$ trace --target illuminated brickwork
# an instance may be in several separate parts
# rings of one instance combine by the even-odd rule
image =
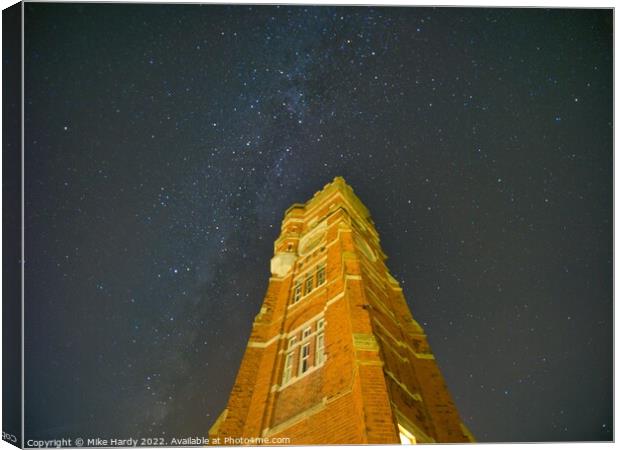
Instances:
[[[286,212],[271,264],[271,276],[263,305],[254,322],[251,336],[226,409],[210,430],[210,437],[290,438],[290,444],[364,444],[412,442],[467,442],[473,439],[461,421],[431,352],[422,328],[412,317],[398,283],[389,273],[376,231],[368,211],[341,177],[337,177],[305,204],[294,204]]]

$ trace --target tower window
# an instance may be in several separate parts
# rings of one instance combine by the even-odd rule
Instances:
[[[283,356],[284,361],[283,366],[281,389],[296,381],[306,374],[321,367],[326,360],[325,349],[325,339],[324,335],[325,323],[324,316],[307,322],[288,335]]]
[[[300,280],[295,283],[294,291],[293,302],[294,303],[296,303],[301,299],[302,295],[302,284]]]
[[[317,286],[320,286],[325,283],[325,264],[322,264],[318,266],[317,271]]]
[[[306,264],[307,269],[302,271],[301,269],[303,265],[303,262],[298,262],[298,271],[300,272],[294,280],[292,290],[290,304],[287,306],[291,307],[302,300],[308,295],[319,287],[325,285],[326,281],[326,263],[324,259],[320,261],[316,261]]]
[[[290,338],[288,342],[288,348],[291,349],[296,343],[296,337],[294,336]]]
[[[322,332],[317,335],[316,342],[316,365],[319,365],[323,363],[325,359],[324,348],[324,336],[323,332]]]
[[[291,380],[292,375],[293,363],[294,354],[295,353],[291,352],[287,354],[285,362],[283,377],[283,384],[285,384]]]
[[[301,347],[300,358],[299,373],[300,375],[304,373],[309,369],[310,347],[310,343],[306,343]]]
[[[308,275],[305,281],[305,294],[309,294],[313,290],[314,286],[314,278],[311,273],[310,275]]]

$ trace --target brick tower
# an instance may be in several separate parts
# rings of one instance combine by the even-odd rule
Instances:
[[[233,443],[230,438],[290,438],[289,444],[366,444],[425,442],[468,442],[474,439],[461,421],[420,325],[413,319],[398,283],[389,273],[376,231],[367,209],[340,176],[304,204],[294,204],[286,211],[271,263],[271,274],[264,303],[254,322],[252,332],[227,407],[209,431],[211,438],[220,437],[220,444]]]

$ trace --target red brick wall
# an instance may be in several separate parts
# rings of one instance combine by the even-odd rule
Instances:
[[[314,196],[306,205],[296,205],[287,211],[280,236],[274,246],[276,252],[297,250],[299,239],[321,220],[326,219],[327,227],[324,240],[308,254],[298,258],[292,270],[283,278],[271,278],[263,306],[254,323],[250,340],[229,400],[227,415],[212,435],[240,437],[289,437],[292,444],[367,443],[399,443],[397,420],[399,414],[433,440],[441,442],[467,441],[461,430],[459,417],[434,359],[418,357],[431,354],[423,331],[413,320],[397,283],[389,276],[376,231],[364,207],[343,182],[337,180]],[[325,320],[325,364],[281,389],[282,377],[288,333],[321,313]],[[291,296],[295,275],[324,259],[326,260],[326,283],[291,307]],[[377,257],[373,262],[359,248],[366,241]]]

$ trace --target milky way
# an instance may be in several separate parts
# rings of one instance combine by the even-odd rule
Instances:
[[[392,272],[400,281],[414,316],[423,326],[460,413],[478,441],[610,440],[612,429],[612,10],[489,9],[81,4],[25,4],[26,299],[26,436],[38,439],[83,436],[203,436],[225,405],[269,277],[269,262],[284,210],[294,202],[304,202],[336,175],[343,175],[372,213]]]

